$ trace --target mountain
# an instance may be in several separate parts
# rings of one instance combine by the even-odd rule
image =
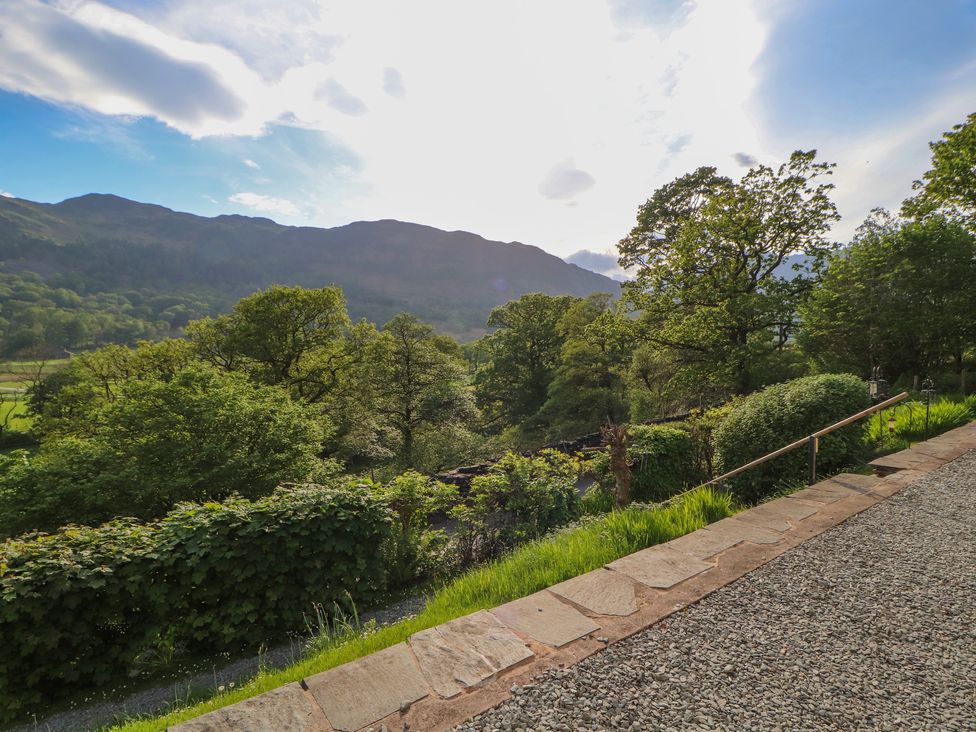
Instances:
[[[148,298],[161,306],[169,297],[182,311],[171,324],[178,328],[187,317],[227,310],[236,299],[275,283],[313,287],[336,284],[343,288],[353,318],[365,317],[381,324],[400,311],[411,311],[443,331],[466,340],[480,335],[490,309],[530,291],[583,296],[596,291],[617,293],[619,285],[613,280],[566,262],[534,246],[486,240],[478,235],[391,220],[353,223],[335,228],[287,227],[266,218],[226,215],[207,218],[105,194],[90,194],[51,205],[12,198],[0,198],[0,274],[27,277],[38,287],[61,288],[88,298],[117,292],[137,310]]]

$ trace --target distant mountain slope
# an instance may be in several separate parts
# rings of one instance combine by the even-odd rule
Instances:
[[[268,219],[231,215],[206,218],[104,194],[89,194],[53,205],[0,197],[0,271],[5,273],[34,272],[60,287],[102,292],[148,290],[158,293],[210,293],[220,298],[223,308],[238,298],[274,283],[315,287],[335,283],[344,289],[353,318],[366,317],[381,324],[401,310],[411,311],[445,331],[466,339],[482,333],[487,314],[494,307],[527,292],[582,295],[597,291],[617,293],[619,285],[613,280],[568,263],[531,245],[490,241],[468,232],[448,232],[420,225],[390,220],[354,223],[332,229],[282,226]]]

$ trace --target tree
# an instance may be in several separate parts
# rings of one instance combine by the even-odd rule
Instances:
[[[132,380],[122,386],[112,401],[103,403],[94,417],[90,435],[58,435],[44,442],[37,455],[16,454],[0,466],[0,532],[8,534],[34,529],[50,530],[68,522],[96,523],[121,515],[146,519],[163,515],[176,501],[221,499],[235,492],[249,498],[268,495],[279,483],[306,480],[326,468],[316,457],[323,435],[323,422],[311,407],[292,400],[278,387],[255,386],[242,374],[224,373],[197,364],[182,370],[168,380],[154,379]]]
[[[472,397],[464,382],[466,374],[461,349],[453,339],[435,334],[433,328],[411,315],[399,314],[384,326],[372,352],[370,368],[375,401],[371,407],[390,425],[398,437],[395,453],[399,463],[406,467],[418,467],[417,436],[425,431],[460,427],[477,418]]]
[[[803,326],[798,337],[804,349],[812,358],[829,368],[848,369],[867,375],[873,366],[881,366],[888,377],[925,374],[941,370],[950,362],[963,380],[965,353],[976,344],[976,289],[976,239],[960,225],[936,214],[921,221],[907,222],[896,220],[877,210],[861,229],[848,249],[832,257],[821,284],[801,310]]]
[[[976,231],[976,112],[968,116],[966,122],[956,125],[939,140],[929,144],[932,154],[932,168],[924,174],[922,180],[915,181],[913,188],[918,191],[915,197],[907,200],[903,207],[904,215],[911,217],[924,217],[940,212],[949,219],[965,224],[972,231]]]
[[[669,350],[695,378],[720,383],[736,393],[746,393],[755,386],[756,374],[771,354],[785,346],[796,326],[796,308],[807,294],[831,246],[824,236],[838,216],[828,194],[833,186],[820,180],[831,173],[832,165],[815,162],[815,151],[796,152],[776,170],[762,164],[750,169],[738,183],[717,175],[714,168],[701,168],[662,187],[639,209],[637,225],[619,244],[621,266],[634,270],[634,279],[624,285],[625,299],[631,309],[640,313],[641,338]],[[803,255],[787,272],[791,255]]]
[[[488,361],[476,372],[475,383],[478,401],[494,427],[518,424],[537,413],[547,399],[548,389],[560,360],[560,350],[566,337],[558,329],[559,321],[576,298],[569,296],[554,296],[532,292],[492,310],[487,323],[488,327],[497,329],[483,339]]]
[[[556,327],[563,340],[559,362],[548,389],[547,400],[538,413],[525,423],[525,428],[538,431],[548,439],[568,438],[594,431],[603,423],[626,420],[628,413],[624,392],[623,369],[630,343],[630,322],[612,309],[610,294],[598,293],[571,303]]]
[[[350,358],[345,339],[350,323],[341,290],[335,286],[318,289],[274,286],[239,300],[229,315],[193,322],[188,327],[187,332],[201,358],[226,371],[244,370],[261,383],[283,385],[296,397],[312,404],[324,399],[337,387]]]

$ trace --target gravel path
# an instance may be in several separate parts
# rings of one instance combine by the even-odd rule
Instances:
[[[540,730],[976,730],[976,497],[976,450],[930,474],[892,498],[792,550],[682,612],[570,668],[548,673],[533,684],[518,689],[511,700],[459,727],[458,731]]]

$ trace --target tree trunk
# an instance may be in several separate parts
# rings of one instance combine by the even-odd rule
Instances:
[[[611,473],[614,477],[616,487],[615,500],[617,508],[623,508],[631,503],[631,493],[632,475],[629,463],[628,449],[629,445],[628,427],[611,423],[601,428],[602,435],[608,446]]]

